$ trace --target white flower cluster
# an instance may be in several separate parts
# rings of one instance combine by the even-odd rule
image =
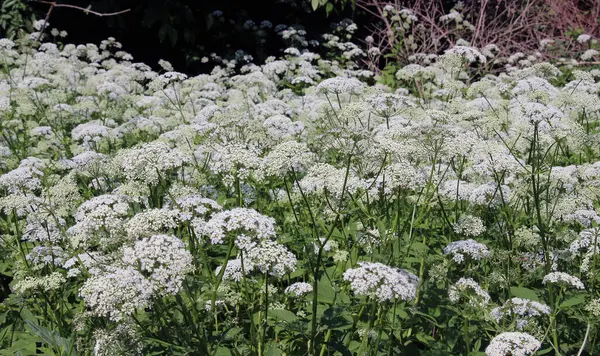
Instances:
[[[594,257],[598,252],[600,248],[599,244],[600,234],[600,228],[592,228],[590,229],[585,229],[579,233],[579,237],[570,244],[569,251],[573,254],[582,256],[582,259],[580,267],[581,271],[588,274],[593,273],[593,261]]]
[[[461,278],[449,288],[449,297],[450,301],[457,303],[461,301],[467,301],[469,305],[479,308],[485,308],[489,303],[491,298],[487,291],[484,290],[476,281],[471,278]]]
[[[574,254],[585,252],[591,249],[593,250],[593,246],[598,243],[598,239],[600,238],[600,228],[592,228],[590,229],[585,229],[579,233],[579,238],[572,242],[569,248],[570,252]]]
[[[95,342],[93,350],[95,356],[107,356],[127,354],[132,356],[143,355],[143,344],[141,341],[141,335],[132,323],[123,323],[117,325],[114,329],[110,330],[102,329],[94,331],[94,336]]]
[[[291,138],[299,134],[304,130],[304,126],[302,122],[296,121],[295,122],[286,116],[278,114],[280,115],[275,115],[268,118],[263,122],[263,124],[267,130],[267,135],[276,141]]]
[[[267,239],[259,242],[257,245],[243,251],[244,258],[244,262],[247,262],[247,271],[249,272],[257,270],[264,274],[267,273],[276,277],[280,278],[286,274],[296,270],[297,262],[297,257],[283,245],[271,240]]]
[[[516,332],[505,332],[494,337],[486,349],[485,352],[487,356],[504,356],[508,355],[515,356],[529,356],[534,354],[541,346],[541,342],[534,337],[526,333]]]
[[[49,265],[62,266],[66,261],[68,255],[61,247],[57,246],[36,246],[26,255],[26,259],[34,266],[40,266],[38,267]]]
[[[493,318],[499,323],[504,317],[508,318],[514,316],[516,317],[516,327],[521,330],[525,327],[530,319],[535,317],[539,317],[543,315],[549,315],[551,312],[551,308],[545,304],[527,299],[517,298],[511,298],[505,302],[502,306],[494,308],[490,313]]]
[[[490,255],[489,249],[485,245],[478,242],[472,239],[457,241],[451,243],[443,249],[443,253],[451,255],[453,260],[459,264],[463,262],[466,255],[473,260],[478,261]]]
[[[179,210],[179,217],[183,220],[191,220],[194,218],[205,218],[216,212],[222,211],[222,206],[215,201],[197,194],[185,195],[184,197],[176,198],[174,204],[176,209]]]
[[[240,282],[244,276],[247,267],[242,268],[242,261],[243,260],[239,259],[228,260],[225,269],[222,273],[223,273],[222,278],[225,281],[229,281]],[[215,275],[219,275],[224,267],[220,266],[215,269]]]
[[[453,228],[456,233],[467,236],[478,236],[485,232],[486,228],[481,218],[476,217],[471,215],[461,215],[456,223],[453,224]]]
[[[80,295],[91,310],[92,315],[107,317],[113,321],[119,321],[130,315],[138,309],[142,309],[148,306],[154,291],[154,284],[148,280],[138,271],[132,267],[123,268],[116,268],[111,271],[92,276],[83,285],[80,290]]]
[[[32,293],[47,293],[51,291],[60,289],[66,282],[66,278],[59,272],[54,272],[49,275],[38,277],[27,276],[20,280],[19,279],[12,288],[15,292],[19,294]]]
[[[177,149],[171,149],[165,142],[152,142],[144,144],[139,148],[122,150],[118,153],[113,162],[127,179],[132,180],[137,180],[147,184],[154,185],[158,184],[160,179],[166,179],[166,171],[180,167],[189,158]]]
[[[121,195],[106,194],[92,198],[79,206],[75,215],[76,224],[69,228],[67,231],[73,244],[77,245],[81,243],[85,244],[92,240],[95,233],[99,233],[118,234],[122,229],[129,212],[129,204],[127,198]]]
[[[338,77],[326,79],[317,85],[316,89],[320,92],[326,93],[343,94],[359,94],[364,90],[364,86],[358,79],[354,78],[347,78]]]
[[[224,242],[229,234],[238,235],[243,233],[255,237],[260,240],[263,240],[275,237],[275,219],[265,216],[252,209],[240,208],[235,208],[231,210],[219,212],[213,215],[207,222],[196,227],[197,234],[200,236],[207,236],[212,244],[220,244]]]
[[[374,298],[382,302],[393,300],[402,300],[409,301],[415,298],[418,281],[418,277],[407,271],[391,267],[380,263],[370,262],[359,262],[359,267],[346,270],[343,275],[343,279],[350,283],[350,287],[356,295]]]
[[[312,194],[321,195],[326,192],[331,194],[338,199],[344,191],[354,192],[362,186],[360,180],[356,177],[350,174],[346,180],[346,171],[342,168],[337,168],[328,164],[318,163],[308,169],[307,173],[300,181],[296,188],[306,194]]]
[[[299,297],[303,296],[312,292],[313,288],[311,284],[304,282],[297,282],[290,285],[285,289],[285,293],[295,295],[293,296]]]
[[[23,160],[17,168],[0,176],[0,188],[3,188],[7,190],[11,193],[29,192],[37,190],[41,187],[41,179],[44,174],[42,170],[45,168],[43,163],[40,160],[39,164],[30,164],[31,161]]]
[[[163,209],[148,209],[133,216],[124,226],[128,238],[132,240],[136,240],[143,237],[147,237],[159,233],[167,233],[171,229],[176,229],[178,225],[180,215],[179,211],[162,208]]]
[[[479,52],[476,48],[467,46],[463,46],[457,45],[450,49],[445,52],[447,55],[451,54],[459,56],[465,60],[470,63],[475,62],[479,62],[485,64],[487,61],[486,57]]]
[[[543,277],[542,283],[545,284],[549,283],[556,284],[561,286],[584,290],[585,286],[580,279],[576,277],[563,272],[552,272]]]
[[[305,143],[294,141],[286,141],[274,147],[265,158],[265,171],[267,175],[279,176],[283,177],[293,171],[300,173],[310,166],[314,159],[314,154],[310,152],[310,151]]]
[[[72,131],[72,137],[74,141],[80,141],[87,144],[91,142],[99,142],[102,138],[110,136],[110,129],[107,127],[97,122],[89,122],[78,125]]]
[[[59,218],[55,219],[38,213],[34,214],[32,213],[27,216],[27,223],[21,239],[25,241],[48,243],[55,244],[63,240],[64,236],[61,229],[65,227],[66,223],[65,219]]]
[[[236,208],[231,210],[218,212],[211,217],[206,223],[196,219],[195,229],[198,236],[207,236],[212,244],[222,244],[228,239],[232,239],[239,251],[240,258],[228,262],[222,277],[226,280],[233,280],[238,281],[246,274],[257,272],[274,276],[280,278],[287,273],[295,271],[297,264],[297,257],[283,245],[273,240],[276,236],[275,231],[275,219],[265,216],[252,209]],[[223,267],[221,266],[214,272],[219,274]]]
[[[600,298],[597,298],[592,300],[585,306],[585,310],[590,313],[593,317],[597,318],[600,317]]]
[[[144,274],[148,274],[148,278],[155,284],[155,291],[164,290],[166,293],[175,294],[181,289],[183,281],[187,274],[191,273],[194,269],[191,255],[184,245],[182,241],[176,237],[168,235],[157,235],[134,242],[134,246],[125,248],[123,252],[123,263],[137,268]]]

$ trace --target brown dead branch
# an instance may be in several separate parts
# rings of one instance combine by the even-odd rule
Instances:
[[[34,0],[35,2],[50,5],[45,17],[44,24],[40,32],[38,37],[38,41],[40,40],[45,30],[50,17],[54,8],[59,8],[59,7],[75,9],[83,12],[87,14],[92,14],[96,16],[103,17],[119,15],[131,11],[131,9],[127,9],[115,12],[109,13],[103,13],[91,10],[90,7],[86,8],[74,5],[68,4],[59,3],[55,1]]]

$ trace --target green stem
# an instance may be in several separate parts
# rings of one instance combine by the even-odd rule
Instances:
[[[466,354],[467,356],[469,355],[471,350],[470,341],[470,336],[469,331],[470,325],[470,321],[467,317],[464,322],[464,330],[466,349]]]
[[[329,329],[326,334],[323,345],[322,344],[321,350],[319,356],[324,356],[325,352],[327,348],[327,344],[329,341],[331,337],[332,331],[333,330]]]

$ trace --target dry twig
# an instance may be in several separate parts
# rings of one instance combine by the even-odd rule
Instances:
[[[115,12],[109,13],[104,13],[93,11],[89,8],[84,8],[79,6],[68,4],[63,4],[55,1],[33,0],[36,2],[50,5],[45,17],[44,24],[41,30],[38,37],[38,42],[41,38],[41,37],[45,30],[53,9],[61,7],[74,9],[82,11],[87,14],[88,13],[101,17],[112,16],[119,15],[131,11],[131,9],[127,9]]]

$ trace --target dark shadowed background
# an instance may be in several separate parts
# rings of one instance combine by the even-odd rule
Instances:
[[[154,66],[160,58],[170,61],[177,70],[193,73],[206,71],[213,64],[202,64],[201,58],[213,52],[225,58],[233,58],[237,50],[242,50],[251,55],[259,62],[271,55],[278,55],[286,46],[274,29],[279,24],[307,29],[307,39],[317,39],[328,30],[331,23],[345,18],[359,15],[348,6],[344,9],[337,8],[327,17],[324,8],[313,11],[309,1],[295,0],[263,0],[257,1],[237,0],[204,1],[198,0],[65,0],[57,2],[86,8],[91,5],[92,10],[104,13],[110,13],[126,9],[132,9],[128,13],[107,17],[100,17],[70,8],[54,8],[49,19],[50,27],[68,31],[67,43],[98,43],[111,35],[123,44],[123,49],[133,55],[136,60]],[[3,5],[3,12],[19,6],[24,6],[20,12],[25,20],[30,20],[32,11],[38,19],[44,17],[50,5],[33,1],[17,0],[6,0]],[[17,21],[16,15],[12,15],[8,21]],[[270,21],[272,28],[265,23],[261,21]]]

